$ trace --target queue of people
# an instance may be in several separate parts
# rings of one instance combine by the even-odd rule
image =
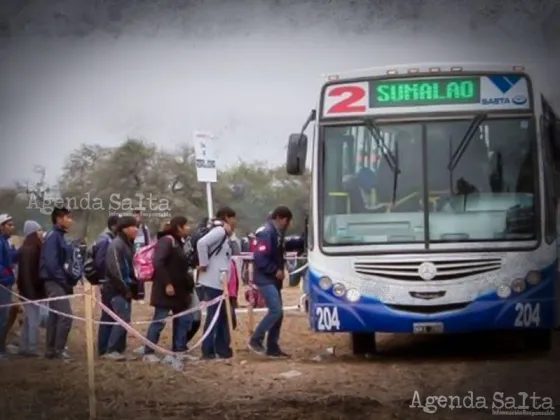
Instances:
[[[136,274],[134,255],[140,248],[153,245],[153,271],[150,304],[153,308],[153,318],[146,335],[147,342],[157,345],[169,314],[175,315],[172,324],[172,351],[186,356],[189,342],[197,332],[201,324],[200,311],[196,311],[200,300],[211,301],[223,295],[232,256],[242,251],[234,232],[237,222],[235,210],[223,206],[200,232],[190,232],[187,217],[175,216],[164,225],[153,242],[140,214],[108,217],[106,230],[98,236],[91,249],[92,258],[99,277],[101,302],[126,323],[131,323],[133,301],[143,299],[144,289]],[[8,308],[2,306],[13,302],[12,290],[16,282],[15,269],[17,265],[17,289],[23,298],[33,300],[52,298],[46,329],[46,358],[66,360],[70,358],[67,349],[68,336],[72,327],[72,309],[70,300],[62,297],[72,295],[77,282],[65,236],[73,223],[71,214],[66,208],[55,208],[51,215],[52,228],[44,235],[42,226],[32,220],[24,224],[24,242],[18,251],[7,242],[14,229],[13,217],[0,214],[0,339],[0,359],[5,355],[8,320]],[[284,275],[284,257],[283,240],[293,215],[287,207],[281,206],[274,210],[264,225],[256,231],[254,242],[254,282],[265,300],[268,312],[257,327],[248,344],[251,351],[272,357],[287,357],[279,345],[283,314],[281,292]],[[226,305],[209,305],[203,328],[202,358],[206,360],[231,358],[233,354]],[[111,316],[102,310],[98,335],[98,355],[110,360],[119,361],[126,360],[127,332],[121,325],[114,324]],[[24,356],[38,356],[39,307],[28,303],[24,308],[24,317],[20,335],[19,353]],[[152,346],[144,346],[143,357],[146,362],[160,362]],[[235,325],[235,310],[231,314]],[[236,302],[237,296],[232,296],[232,303]],[[193,312],[182,314],[192,308]]]

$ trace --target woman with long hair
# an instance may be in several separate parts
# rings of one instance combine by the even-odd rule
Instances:
[[[151,294],[151,304],[154,308],[153,321],[150,325],[147,334],[147,339],[153,343],[157,344],[169,313],[177,314],[189,308],[194,288],[194,281],[189,272],[189,263],[183,248],[183,239],[189,234],[188,219],[180,215],[172,218],[167,229],[163,230],[155,247],[154,256],[154,273]],[[190,328],[191,316],[185,315],[173,319],[173,335],[172,352],[185,353],[187,349],[187,335]],[[152,348],[145,346],[144,351],[144,360],[151,363],[160,361]]]

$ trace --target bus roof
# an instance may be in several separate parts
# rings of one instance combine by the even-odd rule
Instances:
[[[338,80],[351,79],[363,77],[373,77],[387,75],[402,75],[418,73],[430,73],[451,72],[458,73],[463,71],[466,72],[526,72],[526,66],[504,63],[413,63],[411,64],[402,64],[367,68],[327,74],[322,76],[328,80]]]

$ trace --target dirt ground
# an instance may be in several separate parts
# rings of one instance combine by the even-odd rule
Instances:
[[[350,355],[347,335],[320,334],[309,332],[306,316],[296,312],[286,313],[281,341],[285,351],[293,356],[288,360],[270,360],[250,354],[245,347],[247,339],[247,314],[239,314],[239,326],[234,335],[235,358],[231,361],[185,362],[184,370],[179,372],[166,365],[149,365],[141,361],[111,362],[96,359],[97,419],[260,419],[344,419],[491,418],[491,408],[460,408],[440,408],[433,414],[425,414],[420,407],[410,407],[416,391],[422,402],[429,396],[466,396],[485,397],[491,406],[493,392],[503,392],[505,396],[517,396],[518,392],[534,393],[540,397],[551,397],[555,403],[560,402],[560,389],[556,384],[559,373],[560,336],[555,337],[555,349],[548,355],[529,354],[522,349],[518,340],[501,334],[441,337],[380,336],[380,354],[366,359]],[[30,419],[85,420],[88,412],[88,387],[84,324],[76,321],[69,345],[74,361],[67,363],[40,359],[32,360],[14,356],[11,360],[0,362],[0,420]],[[133,320],[150,319],[152,309],[146,304],[135,304]],[[297,305],[299,289],[293,288],[284,290],[285,305]],[[79,297],[74,306],[77,315],[83,316],[83,303]],[[137,339],[129,338],[130,352],[141,344]],[[169,345],[168,326],[162,343]],[[327,348],[334,348],[334,355],[328,354]],[[283,377],[288,371],[297,376]]]

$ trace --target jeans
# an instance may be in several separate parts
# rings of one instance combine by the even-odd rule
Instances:
[[[126,345],[127,331],[121,325],[113,325],[110,332],[107,347],[107,353],[111,353],[115,352],[122,353],[126,350]],[[125,322],[129,324],[131,320],[132,307],[131,302],[127,301],[122,295],[118,295],[111,298],[110,303],[110,307],[115,314]]]
[[[40,323],[40,307],[33,304],[28,304],[24,306],[24,316],[23,323],[20,334],[19,350],[23,353],[37,353],[38,336]]]
[[[39,307],[40,323],[40,327],[46,329],[47,323],[48,325],[49,312],[48,308],[44,307]]]
[[[187,334],[191,326],[192,318],[191,314],[187,314],[173,319],[172,324],[172,352],[184,352],[187,348]],[[161,333],[165,326],[167,316],[169,315],[170,310],[166,308],[156,308],[154,310],[153,321],[150,325],[147,334],[147,339],[154,344],[158,344]],[[156,351],[146,345],[144,348],[144,354],[152,354]],[[174,315],[183,311],[173,310],[171,311]]]
[[[276,352],[281,350],[278,343],[283,319],[283,306],[281,292],[276,286],[271,284],[272,285],[258,286],[258,288],[260,293],[264,299],[268,310],[266,314],[257,326],[251,338],[251,342],[253,343],[262,345],[266,334],[267,336],[267,341],[266,348],[268,352]]]
[[[190,327],[187,334],[187,345],[191,339],[195,336],[200,328],[202,315],[200,310],[198,310],[188,315],[191,316],[191,322]],[[198,288],[192,293],[189,309],[193,309],[199,307],[200,303]]]
[[[57,314],[53,312],[49,312],[49,317],[47,322],[46,341],[46,346],[47,354],[52,354],[64,352],[73,323],[73,320],[69,317]],[[45,281],[45,288],[49,298],[65,296],[68,294],[61,285],[53,281]],[[73,315],[70,299],[62,299],[60,300],[52,301],[49,305],[51,309],[71,316]]]
[[[221,306],[217,321],[212,330],[203,341],[202,346],[202,353],[204,357],[213,357],[217,356],[227,358],[231,357],[233,353],[230,344],[231,337],[230,337],[227,318],[226,306],[224,301]],[[209,301],[218,297],[223,294],[222,290],[215,289],[210,287],[202,286],[201,291],[204,301]],[[215,304],[208,308],[204,328],[204,334],[206,334],[215,315],[219,304]]]
[[[98,354],[101,356],[107,353],[107,351],[109,340],[112,330],[116,326],[110,325],[103,325],[103,324],[99,326],[98,333]],[[115,309],[111,306],[111,296],[101,286],[101,302],[108,307],[115,313]],[[126,348],[126,333],[122,337],[120,342],[116,344],[116,351],[123,353]],[[114,322],[114,319],[106,312],[102,310],[100,320],[102,322]]]
[[[0,309],[0,354],[4,354],[6,350],[6,344],[8,323],[10,307],[4,307]],[[0,288],[0,305],[7,305],[12,303],[12,299],[11,286],[9,287],[4,288]]]

